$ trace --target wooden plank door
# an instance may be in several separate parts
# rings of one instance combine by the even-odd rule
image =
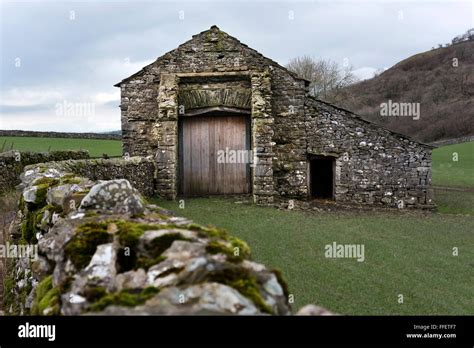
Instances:
[[[249,192],[248,163],[218,163],[218,151],[232,150],[248,150],[247,137],[247,121],[245,116],[193,116],[182,119],[181,142],[181,181],[182,193],[186,196],[196,196],[226,194],[240,194]]]

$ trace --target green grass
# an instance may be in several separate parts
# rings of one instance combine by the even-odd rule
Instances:
[[[400,314],[474,314],[473,278],[474,242],[474,217],[437,214],[405,213],[394,212],[390,213],[334,213],[328,212],[310,213],[291,211],[284,211],[247,204],[235,204],[233,200],[221,198],[186,199],[186,209],[179,209],[177,202],[155,201],[162,206],[202,224],[211,224],[227,229],[234,235],[247,241],[251,247],[254,260],[282,270],[290,285],[290,292],[295,295],[295,309],[309,303],[315,303],[338,313],[359,315]],[[354,259],[329,259],[324,257],[324,246],[335,241],[340,244],[365,244],[365,262],[358,262]],[[459,256],[452,256],[453,247],[459,247]],[[404,296],[404,304],[397,303],[399,293]]]
[[[474,215],[474,142],[466,142],[466,143],[444,146],[433,150],[433,173],[434,199],[440,213],[442,213]],[[457,156],[457,161],[454,161],[455,156]]]
[[[470,215],[474,216],[474,190],[464,192],[447,188],[448,189],[439,188],[435,190],[435,203],[436,203],[438,212],[442,213],[453,214],[457,214]]]
[[[474,142],[441,147],[433,151],[433,184],[437,186],[456,187],[457,191],[435,188],[435,201],[438,207],[439,214],[405,213],[372,213],[364,212],[342,213],[311,213],[283,211],[246,204],[236,204],[230,199],[198,199],[186,200],[186,209],[178,209],[177,202],[155,201],[160,205],[203,224],[211,224],[228,229],[234,235],[247,241],[252,248],[254,260],[282,270],[290,285],[290,292],[295,295],[294,309],[308,303],[315,303],[342,314],[474,314],[473,278],[474,256],[474,217],[466,215],[474,215]],[[104,152],[111,156],[121,155],[121,141],[104,140],[19,137],[0,137],[0,146],[6,140],[9,145],[13,142],[15,149],[35,151],[85,149],[90,151],[91,156],[101,156]],[[353,259],[328,259],[324,257],[324,246],[333,242],[352,244],[365,244],[365,262],[358,262]],[[453,247],[459,247],[459,256],[452,256]],[[404,295],[404,304],[398,304],[398,294]],[[454,152],[458,153],[458,161],[452,161]]]
[[[433,159],[433,185],[440,186],[470,187],[474,189],[474,142],[466,142],[466,143],[444,146],[433,150],[432,161]],[[455,154],[457,154],[457,161],[453,160],[455,158]]]
[[[236,204],[232,199],[186,199],[185,209],[179,209],[177,203],[157,200],[157,204],[202,224],[211,224],[227,229],[234,235],[247,241],[252,249],[254,260],[282,270],[289,283],[291,293],[295,295],[295,309],[312,302],[340,314],[371,315],[392,314],[419,315],[474,315],[474,309],[474,233],[474,142],[439,147],[433,151],[433,184],[442,187],[435,187],[435,202],[438,207],[438,213],[404,212],[323,212],[315,213],[279,210],[246,204]],[[324,246],[335,241],[340,244],[363,244],[365,248],[365,262],[358,262],[354,259],[329,259],[324,256]],[[404,304],[398,303],[398,294],[404,295]],[[459,248],[459,256],[453,256],[453,247]],[[453,161],[453,152],[458,153],[458,161]]]
[[[9,150],[13,143],[13,149],[18,150],[38,152],[52,150],[88,150],[91,157],[100,157],[104,153],[110,156],[122,156],[122,142],[118,140],[79,139],[59,138],[24,137],[0,137],[0,148],[4,143],[6,144],[5,148]]]

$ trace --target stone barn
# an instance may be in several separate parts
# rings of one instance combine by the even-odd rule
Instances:
[[[227,194],[251,194],[257,204],[273,204],[287,202],[291,199],[307,199],[320,198],[337,202],[398,207],[431,207],[431,147],[377,126],[348,111],[314,98],[308,94],[308,82],[214,26],[202,32],[116,85],[121,89],[121,109],[124,154],[131,156],[153,156],[156,160],[155,194],[170,199],[179,197]]]

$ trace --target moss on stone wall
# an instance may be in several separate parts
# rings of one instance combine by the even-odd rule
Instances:
[[[144,303],[149,299],[159,292],[159,289],[152,287],[148,287],[143,289],[126,289],[121,291],[117,293],[110,293],[110,294],[105,291],[96,291],[97,296],[96,301],[91,304],[88,311],[95,312],[100,311],[109,306],[114,305],[130,307],[134,307]]]
[[[37,163],[41,163],[53,161],[58,161],[70,159],[80,159],[89,158],[89,155],[87,151],[54,151],[41,153],[24,151],[10,151],[0,154],[0,193],[6,192],[13,189],[21,182],[19,177],[25,166]],[[47,167],[45,165],[41,165],[40,170]]]
[[[20,228],[21,230],[21,235],[20,244],[27,244],[36,243],[36,235],[35,237],[36,231],[36,212],[27,211],[26,215],[22,223]]]
[[[112,241],[112,235],[108,233],[107,228],[108,224],[105,222],[88,222],[78,227],[70,241],[65,246],[65,254],[71,261],[78,270],[83,268],[89,264],[96,250],[98,245],[105,244]]]
[[[140,268],[148,269],[149,267],[162,261],[165,259],[161,254],[176,240],[189,240],[178,233],[172,233],[161,236],[154,239],[147,248],[147,257],[143,257],[137,258],[137,245],[140,237],[148,230],[160,230],[172,228],[178,228],[177,226],[168,224],[164,225],[147,224],[121,220],[115,222],[118,228],[119,243],[121,247],[121,251],[118,256],[118,263],[121,271],[125,271]]]
[[[173,302],[173,286],[184,291],[194,286],[200,298],[183,307],[200,314],[211,302],[216,308],[216,313],[272,313],[285,314],[289,311],[284,298],[266,291],[269,273],[264,267],[246,268],[253,265],[241,262],[250,257],[250,249],[245,242],[228,234],[225,230],[210,226],[206,227],[191,223],[188,219],[166,215],[162,208],[147,205],[140,215],[113,210],[108,204],[101,208],[94,204],[87,210],[63,212],[61,207],[51,204],[63,205],[63,198],[70,196],[77,186],[67,185],[59,187],[47,195],[51,201],[48,205],[46,201],[25,203],[23,198],[34,200],[35,187],[43,186],[48,189],[67,180],[75,180],[76,176],[58,168],[56,163],[49,163],[46,172],[55,175],[58,179],[44,178],[35,166],[25,180],[21,204],[24,214],[19,214],[15,222],[15,239],[19,240],[21,231],[23,243],[36,243],[36,233],[43,233],[38,248],[41,257],[33,265],[25,258],[13,261],[7,266],[10,276],[6,280],[5,310],[8,314],[63,315],[75,315],[90,311],[122,312],[130,310],[113,306],[132,307],[142,304],[159,292],[157,288],[172,290],[158,294],[165,304],[165,309],[145,305],[145,311],[151,313],[155,310],[172,313],[182,311],[182,305]],[[114,203],[130,204],[130,194],[118,195],[96,189],[97,195]],[[101,256],[100,277],[96,277],[98,268],[87,269],[94,255]],[[227,304],[213,299],[220,296],[232,298],[236,303],[229,308]],[[90,188],[94,182],[84,178],[77,178],[82,181],[79,188]],[[72,296],[83,296],[77,302],[61,301],[62,295],[68,299]],[[64,215],[59,222],[51,217],[55,211]],[[236,296],[228,287],[237,290],[244,297]],[[104,254],[95,254],[101,244]],[[145,288],[152,283],[156,288]]]
[[[8,314],[15,315],[20,315],[20,302],[15,299],[14,287],[15,289],[16,283],[14,273],[15,269],[8,271],[4,279],[3,290],[3,307]],[[7,264],[7,270],[9,268]]]
[[[60,293],[58,288],[53,287],[52,280],[52,276],[50,275],[42,280],[37,286],[35,292],[35,298],[34,298],[31,310],[31,314],[36,315],[58,315],[60,311]]]
[[[250,249],[247,243],[236,237],[232,236],[222,229],[216,227],[210,226],[206,227],[192,223],[185,227],[189,229],[197,232],[199,236],[207,238],[218,238],[226,241],[230,243],[231,247],[230,248],[220,244],[211,243],[209,246],[209,249],[215,252],[221,252],[231,257],[232,261],[237,261],[243,258],[250,258],[251,254]]]
[[[276,277],[278,282],[281,286],[285,297],[288,298],[290,294],[288,284],[284,278],[282,273],[280,269],[275,268],[271,270],[275,275]]]
[[[211,254],[222,254],[226,255],[228,261],[233,262],[240,262],[243,260],[243,256],[240,253],[240,252],[236,255],[235,251],[230,247],[220,242],[216,241],[210,241],[206,247],[206,251]]]
[[[252,301],[258,309],[265,313],[272,314],[273,312],[271,308],[267,305],[259,291],[256,278],[247,270],[240,268],[231,268],[222,270],[211,272],[207,279],[210,281],[217,282],[229,286],[233,288]]]

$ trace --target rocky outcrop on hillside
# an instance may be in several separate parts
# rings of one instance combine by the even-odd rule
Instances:
[[[221,229],[201,226],[187,219],[173,216],[159,207],[148,204],[136,189],[125,179],[95,181],[64,170],[60,163],[28,166],[22,177],[22,193],[16,218],[9,230],[11,244],[29,249],[33,255],[7,259],[8,274],[5,283],[4,309],[7,315],[104,315],[187,314],[238,314],[249,315],[270,314],[283,315],[290,314],[287,286],[280,273],[250,260],[250,249],[246,243]],[[305,313],[320,313],[313,308]]]

